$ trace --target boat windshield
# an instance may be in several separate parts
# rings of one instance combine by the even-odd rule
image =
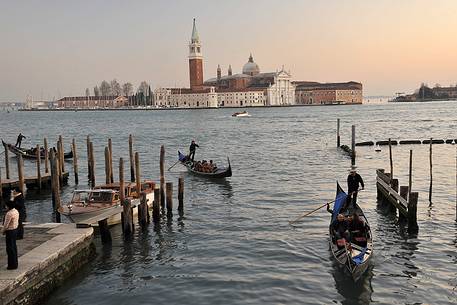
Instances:
[[[88,202],[89,200],[90,193],[88,192],[76,192],[73,194],[72,201],[73,202]]]
[[[112,200],[112,193],[110,192],[104,192],[94,191],[92,192],[91,192],[89,200],[91,202],[111,202]]]

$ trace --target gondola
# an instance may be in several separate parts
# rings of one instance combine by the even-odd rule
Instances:
[[[337,189],[336,196],[329,227],[329,233],[330,237],[329,242],[332,254],[338,264],[346,270],[351,276],[354,281],[359,280],[363,273],[367,270],[373,251],[372,234],[367,219],[359,205],[355,204],[354,208],[348,209],[344,207],[348,196],[337,182]],[[346,216],[354,214],[355,213],[358,215],[360,220],[365,223],[365,231],[357,237],[352,236],[350,241],[346,241],[344,238],[337,240],[331,229],[331,224],[333,220],[335,220],[338,214],[342,214]]]
[[[214,172],[210,173],[202,172],[194,170],[193,166],[194,164],[195,163],[190,160],[189,161],[187,156],[178,151],[178,159],[187,169],[190,173],[203,177],[210,178],[221,178],[230,177],[232,176],[232,172],[230,162],[230,161],[227,157],[228,163],[228,167],[217,168]]]
[[[21,155],[24,159],[36,159],[36,153],[33,149],[29,149],[19,148],[11,144],[7,143],[2,140],[2,142],[3,146],[17,156]],[[73,153],[71,150],[70,152],[64,153],[64,159],[69,159],[73,158]],[[45,154],[43,148],[40,152],[40,155],[41,159],[45,159]]]

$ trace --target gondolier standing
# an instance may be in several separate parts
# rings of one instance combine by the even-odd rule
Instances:
[[[189,150],[190,151],[189,154],[188,158],[193,162],[194,160],[195,152],[197,147],[199,147],[199,145],[195,143],[195,140],[192,140],[190,145]]]
[[[17,138],[17,142],[16,142],[15,146],[19,148],[21,147],[21,144],[22,140],[26,138],[23,134],[22,136],[22,133],[20,133]]]
[[[347,179],[348,188],[348,192],[347,203],[348,208],[354,208],[357,201],[357,194],[359,189],[359,185],[361,186],[361,190],[365,189],[364,188],[364,183],[362,178],[357,172],[357,168],[356,166],[352,166],[350,170],[350,172]]]

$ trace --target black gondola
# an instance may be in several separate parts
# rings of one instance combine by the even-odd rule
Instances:
[[[349,272],[353,280],[357,281],[367,269],[372,255],[373,250],[372,235],[367,219],[359,205],[355,204],[354,208],[348,210],[346,207],[347,194],[342,189],[337,182],[337,192],[329,228],[330,239],[329,240],[330,248],[335,259],[339,265],[345,268],[345,270]],[[353,236],[350,237],[351,241],[346,241],[344,238],[339,240],[335,237],[331,228],[331,224],[336,218],[339,213],[347,216],[355,213],[358,215],[360,220],[364,222],[365,226],[365,231],[362,235],[357,237]]]
[[[2,140],[2,142],[3,146],[17,156],[21,155],[23,158],[28,159],[36,159],[36,153],[35,149],[29,149],[19,148],[11,144],[7,143]],[[73,158],[73,153],[71,150],[70,152],[64,153],[64,159],[69,159]],[[41,159],[45,159],[45,154],[43,148],[40,152],[40,155]]]
[[[227,158],[228,162],[228,167],[217,168],[214,172],[209,173],[205,172],[197,171],[193,168],[194,164],[195,163],[190,160],[189,160],[187,156],[178,151],[178,159],[187,169],[190,173],[200,176],[210,178],[221,178],[230,177],[232,176],[232,172],[229,158]]]

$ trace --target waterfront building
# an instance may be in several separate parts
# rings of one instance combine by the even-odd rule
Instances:
[[[362,104],[363,100],[363,87],[361,83],[352,81],[343,83],[324,83],[300,81],[293,82],[296,87],[296,100],[297,104],[306,105],[338,104]]]

